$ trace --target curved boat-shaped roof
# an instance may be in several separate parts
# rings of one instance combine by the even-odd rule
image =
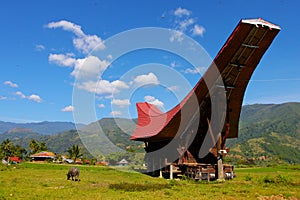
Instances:
[[[226,124],[223,125],[223,130],[230,125],[229,133],[225,136],[228,138],[234,138],[238,137],[238,125],[244,94],[248,83],[257,65],[279,31],[280,27],[260,19],[255,19],[241,20],[216,57],[211,65],[196,85],[182,101],[172,109],[165,113],[163,113],[154,105],[144,102],[136,104],[138,113],[138,121],[134,132],[131,137],[132,140],[149,141],[153,141],[168,140],[174,138],[178,132],[179,126],[178,124],[182,123],[186,126],[193,126],[187,121],[191,120],[195,112],[199,112],[199,110],[192,108],[193,100],[192,96],[196,95],[199,106],[203,99],[209,95],[209,91],[208,87],[212,86],[216,87],[216,83],[219,78],[214,72],[216,66],[222,78],[226,92],[227,105]],[[182,119],[181,114],[182,109],[185,109],[185,113],[191,113],[183,116],[187,119]],[[204,81],[210,79],[213,83],[208,84]],[[209,112],[211,110],[204,107]],[[199,120],[196,125],[198,127]],[[203,112],[201,107],[200,112]]]

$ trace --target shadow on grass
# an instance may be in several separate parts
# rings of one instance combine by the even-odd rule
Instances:
[[[123,182],[125,183],[111,184],[109,185],[109,189],[117,190],[121,190],[129,192],[142,191],[153,191],[160,190],[168,188],[171,188],[170,184],[149,184],[133,183],[129,183]]]

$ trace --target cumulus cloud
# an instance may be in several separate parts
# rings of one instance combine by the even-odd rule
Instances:
[[[50,54],[48,58],[49,62],[60,66],[71,67],[75,65],[76,61],[76,59],[75,59],[73,54]]]
[[[65,20],[63,20],[56,22],[52,22],[46,25],[47,28],[51,28],[55,29],[57,28],[61,28],[66,31],[69,31],[75,34],[76,37],[73,40],[73,44],[77,50],[78,50],[86,54],[93,50],[97,50],[104,49],[105,45],[102,39],[99,37],[95,35],[87,35],[82,31],[81,26]]]
[[[176,67],[176,62],[174,61],[169,65],[173,68]]]
[[[157,106],[163,109],[164,107],[164,103],[161,101],[152,96],[148,95],[144,97],[144,100],[147,102]]]
[[[195,68],[188,68],[184,70],[184,73],[189,74],[196,74],[201,73],[199,74],[204,74],[207,68],[208,67],[197,67]]]
[[[205,33],[205,28],[204,27],[197,24],[195,24],[193,30],[193,35],[198,35],[202,37],[203,37],[204,31]]]
[[[45,50],[45,46],[40,44],[36,44],[38,45],[35,45],[35,50],[37,51],[41,51]]]
[[[79,59],[74,58],[74,54],[70,53],[66,54],[50,54],[48,58],[49,62],[60,66],[69,67],[74,67],[74,69],[71,74],[73,76],[78,79],[92,79],[99,78],[105,70],[106,70],[110,63],[106,60],[101,60],[97,57],[93,56],[89,56],[85,58]]]
[[[78,79],[94,79],[101,76],[104,71],[106,70],[110,63],[109,62],[105,60],[101,60],[97,57],[93,56],[88,56],[88,57],[81,59],[77,59],[75,63],[74,69],[71,75]]]
[[[73,112],[75,110],[73,106],[72,105],[68,105],[70,106],[67,106],[60,110],[63,112]]]
[[[197,19],[192,17],[192,13],[191,11],[184,8],[179,7],[172,13],[175,18],[173,22],[174,23],[174,27],[173,29],[175,30],[171,36],[170,37],[170,42],[176,41],[178,42],[182,42],[184,33],[192,33],[193,36],[199,36],[203,37],[204,31],[205,33],[205,29],[204,27],[197,24],[196,25]]]
[[[28,99],[34,101],[38,103],[41,103],[42,101],[42,99],[39,95],[33,94],[29,96],[28,95]]]
[[[112,105],[115,105],[121,107],[125,107],[130,105],[130,103],[129,99],[113,99],[111,102]]]
[[[193,24],[194,24],[195,20],[193,18],[189,18],[178,22],[179,26],[179,30],[183,31],[183,32],[187,30],[187,28]]]
[[[182,42],[184,38],[183,35],[184,33],[181,31],[173,31],[172,35],[171,35],[169,40],[171,41],[169,42],[179,41],[177,42]]]
[[[15,94],[20,97],[20,98],[25,99],[26,97],[21,91],[17,91]]]
[[[99,94],[97,95],[107,94],[111,94],[119,92],[122,89],[130,87],[124,82],[118,80],[116,81],[110,82],[107,80],[101,80],[99,81],[87,81],[78,83],[75,85],[77,88],[85,90],[89,92]]]
[[[31,94],[30,96],[26,96],[25,94],[22,93],[24,92],[18,91],[14,94],[20,97],[22,99],[27,99],[35,102],[40,103],[43,101],[41,97],[39,95],[35,94]]]
[[[17,84],[12,82],[13,81],[5,81],[4,84],[9,86],[13,88],[17,88],[19,86]]]
[[[135,78],[133,82],[137,85],[140,86],[152,84],[153,85],[158,85],[159,83],[159,81],[157,77],[154,73],[150,72],[149,74],[140,75],[136,77]]]
[[[110,114],[110,115],[116,117],[114,116],[118,116],[122,115],[122,112],[118,111],[112,111]]]
[[[9,99],[5,96],[0,96],[0,100],[6,100]]]
[[[98,104],[98,107],[101,108],[105,108],[105,105],[103,104]]]
[[[113,58],[113,57],[110,53],[107,57],[107,59],[112,60]]]
[[[179,87],[177,86],[171,86],[166,88],[168,89],[166,90],[173,91],[174,92],[179,90]]]
[[[129,87],[125,82],[118,80],[114,80],[116,81],[111,82],[112,86],[113,86],[117,89],[128,89]]]
[[[178,17],[186,16],[190,16],[192,12],[186,9],[180,7],[178,8],[174,11],[174,15]]]

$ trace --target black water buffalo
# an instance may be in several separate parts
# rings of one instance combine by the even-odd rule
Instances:
[[[80,170],[78,168],[74,167],[70,168],[68,173],[67,174],[67,180],[70,180],[71,177],[73,179],[71,180],[80,181],[79,177],[80,173]]]

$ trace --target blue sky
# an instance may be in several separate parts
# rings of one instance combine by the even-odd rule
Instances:
[[[2,1],[0,8],[1,27],[0,38],[1,47],[0,100],[0,120],[16,122],[49,121],[74,121],[73,114],[77,110],[73,103],[73,90],[83,90],[87,96],[91,94],[94,98],[91,106],[94,110],[95,118],[100,119],[104,117],[136,117],[135,102],[147,101],[155,104],[165,111],[170,109],[177,104],[186,93],[188,86],[180,85],[186,90],[180,90],[179,84],[187,84],[192,88],[199,78],[200,74],[195,74],[192,66],[181,57],[166,51],[146,49],[131,52],[117,58],[110,54],[103,58],[98,58],[89,53],[96,47],[97,51],[104,52],[107,47],[106,41],[118,34],[133,29],[145,27],[157,27],[175,30],[179,33],[183,33],[200,44],[210,56],[214,58],[239,21],[246,18],[262,18],[280,26],[281,31],[264,56],[252,77],[247,89],[243,104],[266,103],[300,102],[300,74],[299,43],[300,27],[298,10],[300,6],[298,1],[226,1],[180,1],[169,0],[163,1],[156,0],[146,1],[89,0],[85,1]],[[141,83],[146,84],[137,88],[129,94],[125,92],[124,96],[119,96],[128,88]],[[100,82],[87,81],[86,77],[95,74]],[[78,71],[83,62],[87,63],[89,68]],[[93,119],[87,119],[80,122],[89,123]],[[95,62],[99,68],[92,68]],[[99,87],[95,92],[93,86]],[[152,84],[147,86],[147,80]],[[118,44],[113,47],[118,49]]]

